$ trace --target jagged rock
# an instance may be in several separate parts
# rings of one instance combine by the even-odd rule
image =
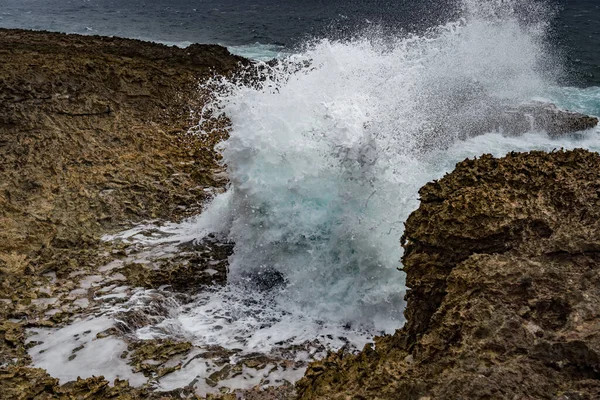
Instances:
[[[127,280],[131,285],[152,288],[157,288],[167,285],[173,290],[178,292],[195,293],[203,287],[208,286],[225,284],[227,277],[228,257],[233,254],[234,244],[226,240],[222,240],[213,235],[209,235],[198,242],[185,243],[180,245],[181,253],[173,258],[155,262],[151,265],[145,264],[128,264],[122,272],[127,276]]]
[[[3,61],[0,65],[0,211],[0,254],[15,253],[50,258],[49,249],[87,248],[93,246],[101,230],[120,228],[124,222],[160,218],[175,218],[196,213],[207,195],[203,188],[222,186],[224,182],[212,173],[219,168],[213,145],[224,137],[227,129],[215,130],[214,135],[198,136],[185,134],[196,121],[190,120],[190,111],[201,109],[209,94],[199,90],[198,82],[215,74],[230,74],[249,61],[232,55],[222,46],[194,45],[186,49],[127,39],[83,36],[16,30],[0,30],[0,55]]]
[[[112,386],[102,377],[97,377],[82,379],[60,386],[57,379],[50,377],[43,369],[20,367],[12,367],[0,370],[0,400],[19,399],[45,399],[54,398],[71,399],[78,398],[95,399],[124,398],[133,399],[158,398],[149,393],[147,389],[135,389],[130,387],[127,381],[116,380]]]
[[[442,79],[439,83],[433,82],[429,92],[423,94],[419,107],[424,116],[419,134],[418,146],[425,150],[449,147],[457,140],[463,140],[491,132],[497,132],[510,136],[516,136],[534,130],[547,132],[552,138],[593,128],[598,124],[598,118],[560,109],[554,104],[536,101],[521,104],[522,100],[499,98],[478,83],[467,80],[459,80],[452,82]]]
[[[0,320],[0,367],[6,365],[13,364],[24,364],[28,362],[29,358],[26,353],[25,349],[23,345],[24,339],[24,330],[21,325],[13,322]]]
[[[0,398],[108,398],[112,397],[149,398],[146,389],[133,389],[121,382],[112,387],[102,378],[90,378],[61,386],[41,370],[22,367],[30,362],[24,343],[24,328],[65,322],[71,316],[65,295],[77,288],[82,274],[93,275],[99,267],[126,254],[118,243],[107,244],[99,240],[103,234],[119,231],[145,220],[178,220],[198,213],[215,188],[222,188],[227,182],[213,146],[227,136],[228,122],[223,118],[211,120],[211,133],[206,135],[188,134],[188,129],[199,122],[190,116],[196,110],[201,110],[211,94],[198,84],[215,75],[231,75],[250,61],[230,54],[223,46],[193,45],[185,49],[134,40],[0,29],[0,213]],[[171,285],[177,289],[195,284],[188,281],[195,260],[187,260],[156,276],[151,286]],[[215,249],[219,253],[218,274],[203,274],[204,281],[224,279],[227,249]],[[57,313],[45,314],[44,300],[55,305]],[[207,262],[212,256],[205,254],[196,263]]]
[[[408,219],[402,243],[405,249],[403,260],[409,290],[407,295],[406,326],[393,335],[376,338],[374,346],[368,345],[359,355],[330,354],[325,360],[313,363],[297,386],[300,399],[531,399],[600,399],[600,222],[600,154],[582,150],[572,151],[515,153],[499,159],[489,155],[459,163],[454,171],[440,180],[425,185],[420,191],[421,205]]]
[[[145,376],[161,377],[182,367],[181,363],[167,367],[164,365],[175,356],[183,356],[189,353],[193,345],[188,342],[177,342],[170,340],[158,340],[150,340],[133,343],[129,345],[128,349],[132,354],[130,363],[135,367],[134,372],[142,372]]]
[[[496,130],[500,130],[515,135],[521,134],[533,130],[539,130],[547,132],[551,136],[555,137],[566,134],[582,131],[596,127],[598,123],[598,118],[557,108],[554,104],[539,102],[532,102],[532,103],[515,107],[508,107],[498,114],[495,120]]]

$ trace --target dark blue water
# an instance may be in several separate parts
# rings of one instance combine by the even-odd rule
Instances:
[[[458,0],[187,0],[0,0],[0,27],[59,31],[73,33],[111,35],[151,40],[183,45],[194,42],[207,43],[218,43],[229,46],[256,46],[260,44],[293,49],[309,39],[327,37],[335,39],[346,38],[367,29],[378,27],[389,32],[418,32],[453,19],[458,15]],[[552,29],[551,44],[564,56],[570,84],[583,86],[600,85],[600,57],[597,51],[600,47],[600,2],[596,0],[550,0],[545,2],[558,10],[551,19]]]
[[[452,1],[429,0],[419,1],[371,0],[355,1],[305,0],[83,0],[3,0],[1,25],[7,27],[23,27],[86,33],[94,33],[153,38],[157,40],[177,42],[217,42],[229,45],[241,45],[259,42],[264,44],[275,43],[291,46],[308,37],[328,35],[335,31],[341,34],[371,24],[381,23],[388,26],[401,27],[411,30],[426,25],[433,25],[450,15]]]
[[[561,48],[565,53],[567,58],[567,66],[577,84],[585,86],[600,86],[600,0],[563,0],[559,2],[561,6],[559,13],[555,21],[555,34],[557,47]]]

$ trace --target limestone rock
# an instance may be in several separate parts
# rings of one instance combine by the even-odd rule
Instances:
[[[225,47],[210,45],[193,45],[185,49],[134,40],[0,29],[0,213],[0,398],[152,398],[145,388],[133,389],[125,382],[116,382],[113,388],[104,378],[89,378],[61,386],[42,370],[24,367],[30,362],[25,347],[24,328],[62,323],[70,316],[60,308],[65,294],[76,289],[81,275],[92,275],[101,266],[124,255],[124,250],[100,241],[102,234],[120,231],[146,220],[175,221],[198,213],[215,188],[223,188],[226,182],[214,145],[227,136],[228,120],[215,118],[210,135],[194,135],[187,130],[199,122],[189,116],[196,110],[201,110],[211,94],[198,84],[215,75],[232,75],[250,61],[230,54]],[[204,265],[215,258],[206,254],[189,263],[185,260],[152,279],[152,287],[170,285],[176,289],[196,284],[185,280],[193,275],[193,263]],[[218,248],[218,273],[198,276],[205,281],[224,280],[227,249]],[[45,314],[45,301],[56,306],[58,313]]]
[[[466,399],[593,399],[600,398],[600,234],[600,154],[583,150],[573,151],[514,153],[498,159],[489,155],[459,163],[455,171],[438,181],[427,184],[420,190],[421,206],[408,219],[402,243],[405,249],[403,260],[409,290],[407,295],[406,326],[391,336],[379,337],[358,355],[330,354],[327,359],[312,364],[297,386],[301,399]]]

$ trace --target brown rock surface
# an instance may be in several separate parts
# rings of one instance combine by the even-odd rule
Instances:
[[[90,37],[0,29],[0,150],[0,206],[1,213],[0,254],[20,253],[31,257],[43,247],[67,248],[93,242],[99,230],[117,226],[125,221],[178,216],[195,212],[204,197],[203,187],[218,185],[211,171],[217,167],[211,145],[201,138],[185,134],[190,125],[190,110],[201,105],[205,93],[199,93],[198,82],[215,73],[230,74],[243,59],[231,55],[221,46],[195,45],[182,49],[144,42],[114,38]],[[214,142],[220,137],[207,139]]]
[[[145,287],[169,286],[178,292],[192,292],[199,286],[223,282],[231,244],[213,241],[185,248],[174,258],[156,262],[149,268],[126,262],[136,250],[128,243],[102,243],[100,236],[148,219],[175,220],[198,213],[209,189],[225,184],[212,146],[226,135],[226,120],[218,120],[210,136],[187,135],[191,112],[201,109],[210,94],[200,89],[199,83],[214,74],[230,74],[247,61],[218,46],[193,45],[183,49],[131,40],[0,29],[0,290],[0,398],[147,398],[194,397],[189,388],[162,394],[151,392],[151,387],[131,388],[127,381],[108,382],[100,376],[60,385],[43,370],[30,368],[24,343],[27,327],[61,325],[74,315],[72,301],[97,302],[95,293],[111,279]],[[314,364],[298,387],[304,397],[409,398],[424,395],[435,397],[501,397],[516,393],[539,393],[596,395],[596,311],[595,236],[596,156],[583,152],[551,155],[512,156],[501,162],[489,157],[461,164],[463,170],[423,189],[423,206],[407,223],[406,263],[410,287],[407,327],[393,337],[379,338],[377,348],[356,356],[332,355],[328,360]],[[131,345],[134,354],[159,356],[160,368],[141,358],[132,361],[150,376],[165,374],[176,368],[164,360],[190,350],[187,343],[137,343]],[[223,398],[291,398],[295,391],[290,386],[225,394]],[[566,131],[582,129],[598,120],[576,117]],[[113,270],[98,272],[98,268],[117,261],[121,264]],[[81,287],[86,274],[100,283]],[[245,359],[236,368],[258,361]]]
[[[208,94],[200,91],[198,83],[214,74],[231,74],[245,60],[230,54],[220,46],[194,45],[184,49],[132,40],[0,29],[0,193],[0,273],[3,279],[0,285],[0,298],[10,299],[15,289],[31,285],[25,278],[53,271],[59,275],[80,269],[95,256],[101,234],[147,219],[175,219],[195,213],[206,198],[205,188],[223,185],[223,181],[213,175],[218,169],[213,145],[223,137],[225,130],[216,131],[212,137],[186,134],[190,124],[190,112],[201,107]],[[0,316],[10,314],[13,304],[6,300],[0,304]]]
[[[500,159],[487,155],[458,164],[455,171],[438,181],[427,184],[420,190],[421,206],[408,219],[403,242],[408,291],[405,327],[392,336],[381,337],[357,355],[331,354],[324,361],[313,363],[297,386],[301,399],[600,399],[600,155],[583,150],[550,153],[536,152],[508,155]]]
[[[123,229],[144,220],[176,220],[197,213],[208,196],[206,188],[223,187],[225,182],[212,146],[227,134],[225,120],[215,121],[211,135],[188,135],[189,126],[198,122],[190,118],[191,113],[200,110],[210,95],[198,86],[210,76],[232,74],[248,60],[232,55],[223,47],[210,45],[193,45],[185,49],[132,40],[0,29],[0,211],[0,398],[58,398],[107,398],[122,395],[147,398],[147,389],[131,389],[125,381],[112,388],[101,378],[92,378],[61,386],[41,370],[28,368],[29,358],[24,348],[25,328],[33,326],[50,326],[68,319],[73,307],[64,303],[73,289],[77,289],[83,276],[96,273],[96,268],[123,256],[130,250],[100,241],[101,235]],[[181,270],[205,263],[197,249],[188,249],[192,262],[179,261],[171,275],[181,274]],[[60,313],[44,314],[47,305],[59,308]],[[93,300],[94,287],[87,294]],[[171,285],[181,284],[172,278]]]

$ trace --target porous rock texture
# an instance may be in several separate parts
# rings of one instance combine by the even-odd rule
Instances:
[[[0,197],[0,314],[0,318],[8,316],[19,317],[25,312],[18,302],[27,295],[30,278],[53,272],[60,278],[66,274],[84,269],[91,262],[102,262],[98,258],[99,237],[104,233],[126,228],[139,221],[157,219],[172,220],[198,213],[207,195],[206,188],[221,187],[225,182],[213,146],[226,135],[226,120],[209,135],[188,135],[188,129],[196,122],[189,114],[201,109],[211,94],[201,90],[199,83],[215,75],[230,75],[249,61],[232,55],[224,47],[209,45],[193,45],[185,49],[126,39],[0,29]],[[12,296],[23,287],[22,296]]]
[[[25,347],[26,328],[60,324],[71,319],[70,291],[78,288],[82,276],[98,273],[97,268],[115,259],[124,259],[127,249],[103,243],[101,235],[119,231],[145,220],[175,221],[198,212],[213,188],[222,188],[227,181],[213,146],[227,135],[227,120],[213,118],[210,135],[193,135],[188,130],[199,121],[197,114],[212,94],[199,85],[214,75],[232,75],[250,61],[230,54],[223,46],[193,45],[185,49],[134,40],[0,29],[0,399],[31,398],[72,398],[151,397],[146,388],[131,389],[126,381],[116,382],[113,388],[101,377],[87,379],[61,386],[42,370],[28,367],[30,360]],[[212,247],[205,246],[201,249],[186,249],[193,259],[171,261],[176,281],[166,281],[177,289],[194,290],[211,279],[196,276],[209,262],[201,258]],[[45,313],[44,302],[46,298],[59,313]],[[215,276],[224,281],[226,264],[218,267],[219,271]],[[90,288],[85,295],[93,302],[95,288]]]
[[[407,296],[406,325],[391,336],[380,337],[357,355],[331,354],[322,361],[313,363],[297,386],[300,399],[599,399],[600,392],[600,154],[583,150],[570,151],[514,153],[499,159],[488,155],[459,163],[454,171],[440,180],[425,185],[420,191],[421,205],[408,219],[402,242],[405,252],[403,259],[409,290]]]
[[[198,83],[215,74],[230,74],[247,60],[231,55],[224,47],[209,45],[193,45],[185,49],[119,38],[94,37],[14,30],[0,30],[0,206],[0,255],[15,253],[30,257],[44,247],[67,248],[94,241],[98,231],[130,221],[197,213],[205,195],[203,188],[219,185],[212,173],[217,166],[211,144],[223,137],[209,138],[185,134],[192,123],[189,112],[201,109],[208,95],[200,91]]]

